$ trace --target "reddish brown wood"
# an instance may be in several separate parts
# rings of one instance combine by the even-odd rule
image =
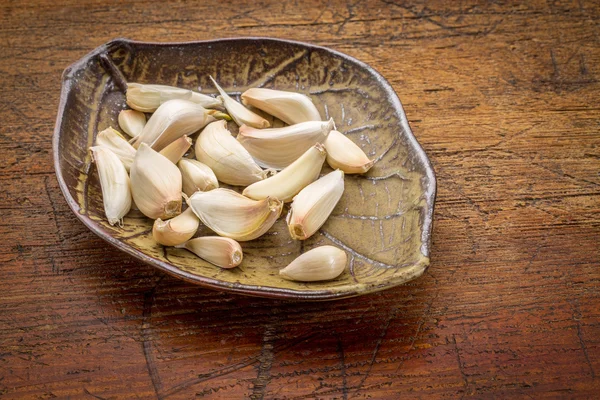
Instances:
[[[93,2],[32,0],[28,2],[4,1],[0,6],[0,84],[2,88],[0,136],[0,203],[4,211],[0,259],[0,398],[292,398],[592,398],[600,391],[600,135],[599,131],[600,7],[593,1],[473,2],[407,1],[317,2],[205,2],[201,4],[153,2]],[[244,35],[269,36],[307,41],[341,50],[372,65],[391,82],[403,102],[415,134],[432,160],[439,180],[431,268],[422,278],[402,287],[377,294],[336,302],[308,304],[239,297],[202,289],[169,277],[116,251],[88,231],[70,212],[55,181],[50,148],[63,68],[92,49],[117,36],[156,41],[196,40]]]

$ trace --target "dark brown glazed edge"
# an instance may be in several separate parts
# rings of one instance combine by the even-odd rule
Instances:
[[[421,253],[428,258],[430,252],[434,205],[436,193],[436,177],[430,161],[413,134],[398,96],[385,78],[370,66],[346,54],[324,47],[297,41],[264,37],[236,37],[211,40],[183,42],[164,42],[160,43],[135,41],[124,38],[118,38],[100,46],[66,68],[62,76],[62,86],[58,111],[52,142],[52,147],[55,171],[60,188],[69,206],[77,217],[95,234],[117,248],[171,275],[192,283],[209,288],[245,295],[280,299],[314,301],[341,299],[374,292],[397,286],[393,283],[383,283],[366,287],[362,290],[341,292],[325,290],[313,291],[303,291],[239,284],[227,284],[221,281],[189,273],[170,264],[151,257],[125,244],[100,230],[97,226],[87,215],[81,214],[79,205],[71,195],[64,180],[60,166],[59,153],[60,132],[68,96],[73,87],[72,76],[75,72],[85,67],[92,58],[104,54],[113,47],[124,45],[149,45],[162,47],[245,40],[257,40],[279,42],[301,46],[311,49],[319,49],[333,54],[367,70],[374,76],[386,91],[389,99],[400,112],[400,124],[425,167],[429,184],[424,188],[424,195],[427,205],[423,221],[423,227]],[[428,267],[412,279],[419,277]]]

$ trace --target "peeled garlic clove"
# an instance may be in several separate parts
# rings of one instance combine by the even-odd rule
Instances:
[[[289,232],[292,238],[298,240],[304,240],[311,236],[323,225],[342,196],[344,189],[344,172],[340,170],[336,170],[326,175],[307,186],[298,193],[294,198],[289,212],[287,217],[287,221]]]
[[[266,233],[276,221],[282,211],[283,203],[276,199],[268,198],[258,201],[252,200],[228,189],[219,188],[206,192],[196,191],[188,200],[188,204],[204,224],[219,235],[231,238],[240,241],[246,241],[254,239]]]
[[[102,191],[103,201],[106,216],[110,225],[119,224],[122,228],[123,224],[123,218],[129,211],[131,207],[131,201],[130,180],[124,165],[118,157],[110,148],[102,146],[96,146],[90,148],[93,160],[96,163]]]
[[[211,168],[219,180],[225,183],[232,185],[246,186],[266,178],[267,172],[262,170],[256,163],[248,152],[230,133],[227,129],[225,121],[217,121],[209,124],[201,133],[196,141],[195,148],[195,154],[197,159]]]
[[[291,125],[309,121],[320,121],[321,117],[317,109],[309,97],[300,93],[269,89],[261,88],[250,88],[241,95],[242,104],[253,106],[270,114]]]
[[[126,95],[126,102],[133,109],[144,112],[155,112],[158,107],[167,101],[175,99],[186,100],[200,105],[206,108],[212,108],[222,106],[222,103],[216,98],[186,89],[164,85],[150,84],[128,83]]]
[[[143,214],[152,219],[160,218],[164,220],[174,217],[181,213],[182,199],[181,195],[182,185],[182,178],[179,169],[165,157],[155,151],[143,142],[139,148],[130,171],[131,189],[135,204]]]
[[[200,221],[190,208],[188,208],[181,214],[171,219],[164,221],[160,218],[156,219],[153,225],[152,235],[155,241],[165,246],[173,246],[181,244],[191,239],[198,229]]]
[[[96,146],[103,146],[109,148],[121,161],[128,173],[130,170],[136,151],[122,135],[117,131],[110,127],[98,133],[96,140]]]
[[[318,177],[326,157],[326,152],[322,144],[317,144],[307,150],[303,155],[290,165],[275,175],[259,182],[257,182],[249,186],[243,191],[243,195],[253,199],[276,198],[284,202],[288,202],[305,187],[312,182]]]
[[[241,125],[237,139],[252,156],[259,165],[266,168],[281,169],[286,167],[299,158],[304,152],[317,143],[321,143],[325,141],[330,131],[336,127],[332,118],[328,121],[313,121],[305,122],[281,128],[261,129],[257,129]]]
[[[210,78],[221,96],[223,103],[229,114],[238,125],[247,125],[258,128],[266,128],[270,126],[269,122],[263,118],[248,109],[230,97],[217,83],[211,76]]]
[[[201,258],[219,267],[229,269],[237,266],[243,261],[243,254],[241,246],[233,239],[215,236],[209,236],[192,239],[183,244],[175,247],[184,248],[192,252]]]
[[[333,279],[339,276],[345,269],[347,262],[347,256],[344,251],[333,246],[325,245],[313,249],[299,256],[286,267],[279,271],[280,275],[286,279],[307,282],[321,281]]]
[[[219,187],[217,178],[212,170],[206,165],[198,161],[184,158],[179,161],[177,165],[181,172],[183,184],[183,192],[188,196],[190,196],[197,191],[208,191]]]
[[[374,161],[369,159],[362,149],[358,146],[350,139],[343,134],[335,130],[332,130],[324,143],[327,153],[327,163],[333,168],[339,169],[343,171],[347,174],[359,174],[367,172],[373,166]]]
[[[183,136],[168,145],[160,151],[160,154],[164,156],[176,165],[178,162],[189,149],[192,144],[192,140],[187,136]]]
[[[133,110],[122,110],[119,114],[118,119],[118,123],[120,128],[127,134],[133,138],[137,137],[141,133],[143,129],[146,124],[146,118],[145,114],[139,111]]]
[[[187,100],[182,100],[176,99],[167,101],[159,106],[155,113],[149,119],[142,132],[133,143],[133,145],[136,149],[141,143],[146,143],[155,150],[159,151],[175,140],[182,136],[191,134],[199,130],[209,123],[216,120],[211,114],[215,111],[209,111],[200,105]]]

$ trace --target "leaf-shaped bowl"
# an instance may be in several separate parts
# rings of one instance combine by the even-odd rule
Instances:
[[[387,81],[371,67],[349,56],[323,47],[291,41],[265,38],[237,38],[187,43],[147,43],[118,39],[99,47],[64,71],[60,103],[53,141],[55,169],[62,192],[77,217],[92,231],[117,248],[176,277],[210,288],[255,296],[309,300],[323,300],[349,297],[390,288],[420,276],[429,264],[430,239],[436,182],[430,162],[412,134],[400,101]],[[166,248],[154,242],[151,235],[152,221],[133,211],[125,219],[123,228],[109,225],[104,214],[98,177],[87,150],[94,143],[96,134],[109,126],[117,127],[118,112],[126,107],[124,92],[126,82],[158,83],[194,89],[200,86],[205,93],[215,93],[208,76],[212,76],[231,94],[238,95],[249,87],[264,87],[301,92],[310,96],[323,117],[333,117],[339,130],[357,143],[376,163],[366,175],[346,175],[344,195],[331,216],[317,234],[303,242],[291,240],[283,216],[262,238],[243,243],[244,261],[239,268],[223,270],[205,262],[183,249]],[[278,271],[303,252],[323,244],[332,244],[345,250],[349,257],[349,267],[337,280],[313,283],[290,282],[279,277]]]

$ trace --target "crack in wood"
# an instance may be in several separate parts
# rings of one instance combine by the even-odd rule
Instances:
[[[227,375],[241,369],[259,362],[260,355],[246,358],[236,363],[215,370],[209,373],[199,375],[195,378],[185,381],[175,386],[168,390],[163,394],[162,399],[165,399],[182,391],[190,387],[215,378]],[[282,352],[302,343],[313,339],[319,335],[319,332],[310,332],[305,335],[301,335],[298,339],[289,341],[283,344],[273,346],[273,353],[276,354]]]
[[[454,345],[454,351],[456,356],[458,367],[458,369],[460,373],[464,383],[463,393],[461,397],[462,398],[463,398],[467,395],[467,391],[469,384],[466,373],[465,374],[463,363],[460,354],[456,339],[456,337],[453,333],[452,338],[452,342]]]
[[[271,319],[265,326],[260,354],[258,359],[257,374],[256,378],[252,382],[253,386],[250,398],[253,400],[260,400],[264,398],[266,391],[266,389],[272,377],[270,372],[275,356],[273,349],[281,321],[277,309],[274,309]]]
[[[387,334],[391,322],[395,317],[397,312],[397,308],[393,308],[389,315],[380,335],[377,340],[370,360],[368,366],[366,373],[362,377],[357,385],[352,397],[357,397],[358,393],[363,386],[365,381],[369,377],[378,354],[380,349],[381,344]]]
[[[590,370],[590,374],[593,380],[595,380],[595,371],[589,357],[587,346],[583,338],[582,334],[580,318],[581,318],[581,314],[579,310],[578,302],[576,301],[573,306],[573,310],[572,319],[576,323],[577,335],[581,349],[585,357],[588,366]]]
[[[346,371],[346,366],[344,349],[342,341],[339,334],[337,336],[337,348],[338,356],[340,360],[340,373],[342,377],[342,392],[343,400],[347,400],[348,398],[347,376]]]
[[[162,395],[162,383],[157,369],[152,350],[151,326],[152,310],[154,303],[154,298],[157,287],[166,275],[161,275],[156,282],[150,291],[144,293],[144,297],[141,332],[142,344],[142,348],[149,376],[155,393],[158,399],[164,398]]]

